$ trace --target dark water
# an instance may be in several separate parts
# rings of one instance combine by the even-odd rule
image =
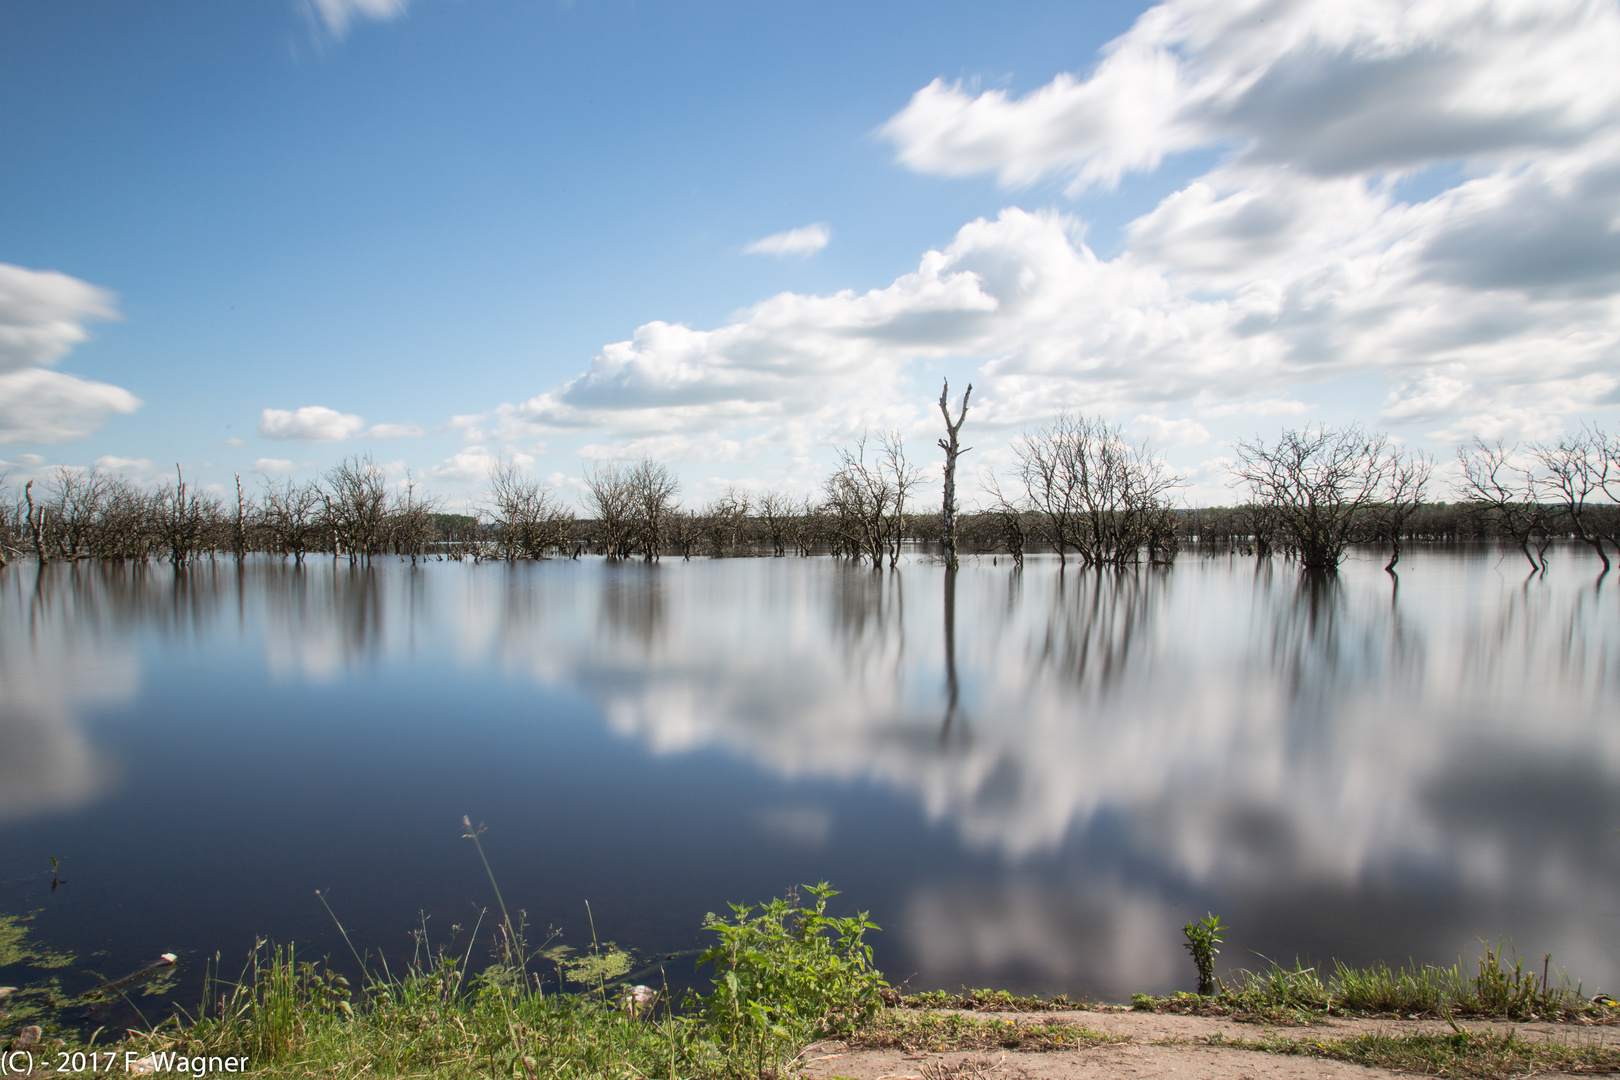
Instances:
[[[703,913],[825,878],[881,923],[879,965],[915,987],[977,985],[1112,996],[1193,985],[1178,927],[1213,910],[1232,927],[1221,961],[1253,967],[1259,958],[1449,963],[1505,936],[1536,962],[1548,951],[1591,991],[1620,983],[1620,582],[1594,586],[1596,566],[1577,550],[1559,550],[1547,577],[1525,580],[1521,556],[1481,551],[1410,554],[1396,592],[1371,555],[1347,564],[1336,587],[1305,589],[1289,566],[1185,556],[1171,571],[1059,575],[1054,561],[965,565],[950,596],[942,568],[919,560],[883,575],[821,559],[461,565],[216,563],[176,576],[164,567],[14,566],[0,573],[0,911],[37,911],[34,934],[81,957],[63,981],[72,990],[174,950],[191,980],[215,949],[239,958],[259,935],[338,955],[346,951],[312,892],[322,888],[360,946],[406,956],[421,912],[440,938],[494,901],[460,817],[488,823],[484,843],[508,902],[581,945],[589,899],[599,933],[648,954],[697,946]],[[52,854],[66,883],[50,890]]]

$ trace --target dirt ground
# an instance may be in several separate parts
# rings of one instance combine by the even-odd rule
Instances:
[[[1127,1040],[1082,1048],[1048,1051],[1005,1050],[934,1053],[854,1048],[835,1040],[813,1044],[801,1057],[805,1076],[814,1080],[1083,1080],[1194,1078],[1214,1080],[1303,1080],[1390,1077],[1398,1074],[1385,1070],[1307,1056],[1284,1055],[1211,1044],[1211,1038],[1252,1039],[1273,1035],[1294,1039],[1338,1039],[1380,1031],[1387,1034],[1450,1031],[1444,1022],[1423,1021],[1326,1019],[1306,1026],[1282,1026],[1239,1022],[1231,1019],[1130,1012],[1076,1012],[1039,1013],[1039,1019],[1059,1019]],[[1469,1023],[1463,1025],[1477,1031],[1516,1031],[1521,1037],[1620,1043],[1620,1029],[1556,1024]],[[1029,1021],[1032,1016],[983,1012],[974,1015]]]

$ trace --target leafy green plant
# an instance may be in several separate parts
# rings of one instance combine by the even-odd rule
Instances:
[[[714,965],[713,992],[702,1000],[702,1019],[732,1058],[751,1058],[756,1073],[801,1042],[823,1034],[846,1031],[879,1012],[886,983],[872,962],[872,949],[864,940],[865,931],[879,929],[863,911],[844,919],[826,914],[827,902],[838,893],[824,882],[805,888],[809,901],[802,904],[797,889],[756,908],[732,903],[730,918],[708,913],[703,924],[719,936],[718,942],[699,956],[699,965]]]
[[[1188,923],[1183,928],[1187,948],[1197,968],[1199,979],[1198,994],[1207,996],[1215,993],[1214,959],[1219,953],[1218,945],[1223,942],[1222,931],[1226,928],[1221,925],[1219,917],[1210,912],[1205,919]]]

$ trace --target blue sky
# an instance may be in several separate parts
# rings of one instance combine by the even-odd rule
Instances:
[[[1008,461],[1007,438],[1066,409],[1102,412],[1166,453],[1196,501],[1222,501],[1230,440],[1312,422],[1364,422],[1444,458],[1467,437],[1536,439],[1615,416],[1620,365],[1620,9],[1589,0],[1430,0],[1345,6],[1308,0],[1182,0],[1165,4],[651,5],[592,0],[276,0],[196,3],[0,2],[0,465],[13,482],[57,465],[94,466],[152,480],[178,462],[204,482],[317,473],[345,455],[370,451],[399,478],[406,469],[453,503],[476,498],[491,458],[510,454],[569,496],[593,462],[650,453],[677,468],[692,502],[730,482],[812,491],[834,448],[868,429],[902,429],[915,461],[932,467],[939,378],[977,385],[967,431],[981,469]]]

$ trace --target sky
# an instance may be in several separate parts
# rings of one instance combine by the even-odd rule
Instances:
[[[454,508],[478,506],[491,463],[511,459],[573,501],[591,468],[650,455],[678,472],[689,505],[734,485],[813,494],[839,448],[892,429],[937,492],[940,386],[972,387],[963,488],[972,503],[985,470],[1008,470],[1014,439],[1065,412],[1099,414],[1165,458],[1189,504],[1229,503],[1232,444],[1312,424],[1361,424],[1446,462],[1467,439],[1538,441],[1615,420],[1620,400],[1620,2],[1593,0],[1172,0],[1165,3],[650,3],[640,0],[178,0],[160,5],[0,0],[0,468],[11,485],[65,465],[160,482],[178,466],[204,487],[310,479],[348,456],[370,453],[398,484],[409,475]]]

